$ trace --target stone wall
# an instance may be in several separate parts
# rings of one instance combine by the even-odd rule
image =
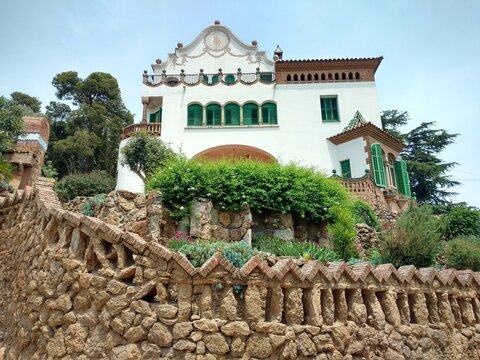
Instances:
[[[0,200],[0,327],[5,357],[9,359],[184,359],[409,359],[480,359],[480,272],[424,269],[407,266],[396,269],[389,264],[372,268],[367,262],[349,267],[342,262],[325,267],[314,260],[301,264],[290,259],[281,259],[271,266],[257,256],[238,270],[217,253],[200,268],[194,268],[184,256],[98,219],[63,210],[53,191],[50,180],[39,178],[33,191],[21,191]]]

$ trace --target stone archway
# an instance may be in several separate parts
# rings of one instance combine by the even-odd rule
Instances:
[[[201,157],[214,160],[226,157],[239,158],[244,158],[258,160],[268,162],[272,162],[276,161],[275,157],[263,150],[253,147],[245,145],[233,144],[223,145],[210,148],[203,151],[195,155],[194,158],[198,158]]]

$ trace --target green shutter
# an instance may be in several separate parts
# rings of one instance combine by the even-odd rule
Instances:
[[[207,75],[203,75],[203,80],[202,78],[203,83],[208,84],[209,80]]]
[[[232,125],[237,125],[237,127],[240,123],[240,107],[236,104],[227,104],[224,109],[224,113],[225,125],[229,126]]]
[[[341,168],[342,177],[345,178],[351,178],[351,170],[350,163],[349,159],[345,160],[340,162]]]
[[[321,106],[322,120],[326,122],[333,121],[331,122],[338,121],[339,121],[337,102],[337,98],[335,97],[330,97],[326,98],[321,98]]]
[[[155,123],[156,121],[156,119],[157,113],[151,113],[149,117],[149,122],[151,123]]]
[[[258,106],[255,104],[245,104],[243,108],[243,124],[246,125],[258,125]]]
[[[221,124],[221,109],[220,105],[216,104],[211,104],[206,107],[206,125],[209,126],[220,126]]]
[[[202,126],[203,124],[203,110],[202,106],[197,104],[193,104],[188,107],[187,118],[187,126]]]
[[[276,104],[272,103],[266,103],[262,105],[262,123],[265,124],[277,124],[277,113]]]
[[[397,181],[397,188],[399,192],[409,197],[411,197],[411,193],[409,177],[406,162],[403,160],[396,160],[395,163],[395,170]]]
[[[375,184],[380,187],[386,187],[386,179],[384,167],[383,163],[382,150],[380,144],[372,144],[370,148],[371,150],[371,159],[374,177]]]
[[[218,75],[214,75],[213,74],[211,83],[214,84],[218,83],[219,79]]]

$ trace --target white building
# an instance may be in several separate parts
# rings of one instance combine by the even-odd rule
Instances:
[[[229,155],[267,160],[275,159],[283,163],[293,162],[315,166],[330,174],[335,173],[346,179],[365,179],[369,171],[373,175],[372,182],[377,187],[409,196],[408,177],[404,162],[395,161],[404,144],[382,130],[374,75],[383,58],[311,60],[284,60],[282,51],[278,46],[272,59],[259,49],[256,41],[246,44],[218,22],[205,29],[188,45],[178,44],[174,52],[169,54],[165,61],[158,60],[152,65],[153,75],[144,74],[142,93],[143,113],[142,122],[125,128],[121,148],[133,132],[144,130],[159,136],[175,150],[180,150],[189,157],[203,156],[213,158]],[[138,192],[143,191],[143,183],[137,176],[119,163],[117,188]]]

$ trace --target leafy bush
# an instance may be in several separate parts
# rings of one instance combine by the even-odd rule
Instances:
[[[212,256],[217,252],[219,252],[232,264],[238,268],[242,267],[246,262],[256,254],[256,251],[249,245],[243,241],[230,243],[218,241],[197,241],[195,242],[186,242],[178,248],[177,252],[184,254],[189,260],[194,267],[200,267]],[[179,240],[172,240],[178,243],[169,243],[169,245],[179,246],[180,242]]]
[[[359,254],[354,242],[356,235],[356,231],[353,226],[353,216],[347,207],[343,207],[339,205],[331,207],[331,212],[333,215],[333,222],[328,227],[329,234],[331,235],[331,240],[333,244],[333,248],[340,258],[346,260],[353,258],[357,258]]]
[[[149,174],[155,170],[161,167],[170,159],[174,158],[177,155],[160,139],[150,135],[145,132],[138,132],[131,137],[121,151],[122,156],[121,165],[126,165],[144,181]]]
[[[354,221],[356,224],[361,223],[366,224],[375,229],[379,229],[379,223],[378,219],[370,205],[364,201],[357,199],[352,200],[352,205]]]
[[[350,198],[346,190],[336,181],[328,178],[313,169],[300,167],[294,165],[282,166],[276,163],[268,163],[249,160],[241,160],[227,159],[214,161],[200,160],[189,160],[182,158],[177,158],[167,162],[164,167],[156,171],[147,182],[147,190],[155,189],[162,192],[164,203],[172,212],[172,216],[179,218],[186,214],[191,203],[198,198],[206,198],[226,209],[239,210],[247,203],[252,210],[259,212],[266,210],[277,212],[290,213],[303,219],[319,222],[332,220],[333,216],[329,213],[330,208],[336,204],[346,204]]]
[[[52,161],[48,160],[43,166],[42,169],[42,175],[48,178],[58,179],[58,173],[57,169],[53,166]]]
[[[90,173],[84,174],[77,174],[66,176],[55,184],[55,190],[61,201],[67,201],[79,196],[91,197],[101,193],[108,193],[114,189],[115,183],[115,179],[109,175],[106,171],[100,170],[95,170]]]
[[[458,237],[448,242],[445,247],[443,255],[446,257],[446,264],[451,267],[461,270],[462,269],[470,269],[474,271],[480,271],[480,237],[469,236],[467,237]]]
[[[321,262],[333,262],[338,261],[338,256],[334,251],[328,248],[312,242],[302,242],[294,240],[292,241],[286,241],[280,238],[264,236],[261,236],[255,239],[253,244],[254,248],[260,251],[268,252],[280,256],[302,257],[307,260],[315,259]]]
[[[444,227],[444,236],[446,240],[449,240],[461,236],[466,236],[471,235],[476,236],[480,236],[480,211],[466,207],[458,207],[454,208],[443,217]]]
[[[386,263],[391,263],[396,266],[408,265],[412,264],[418,267],[427,267],[433,264],[440,243],[441,231],[441,226],[440,222],[432,213],[432,208],[425,206],[420,207],[414,207],[402,213],[397,220],[396,224],[389,228],[385,229],[381,236],[379,250],[381,262]]]
[[[86,200],[83,207],[82,214],[88,216],[93,216],[93,210],[94,206],[101,203],[106,198],[106,194],[98,194]]]

